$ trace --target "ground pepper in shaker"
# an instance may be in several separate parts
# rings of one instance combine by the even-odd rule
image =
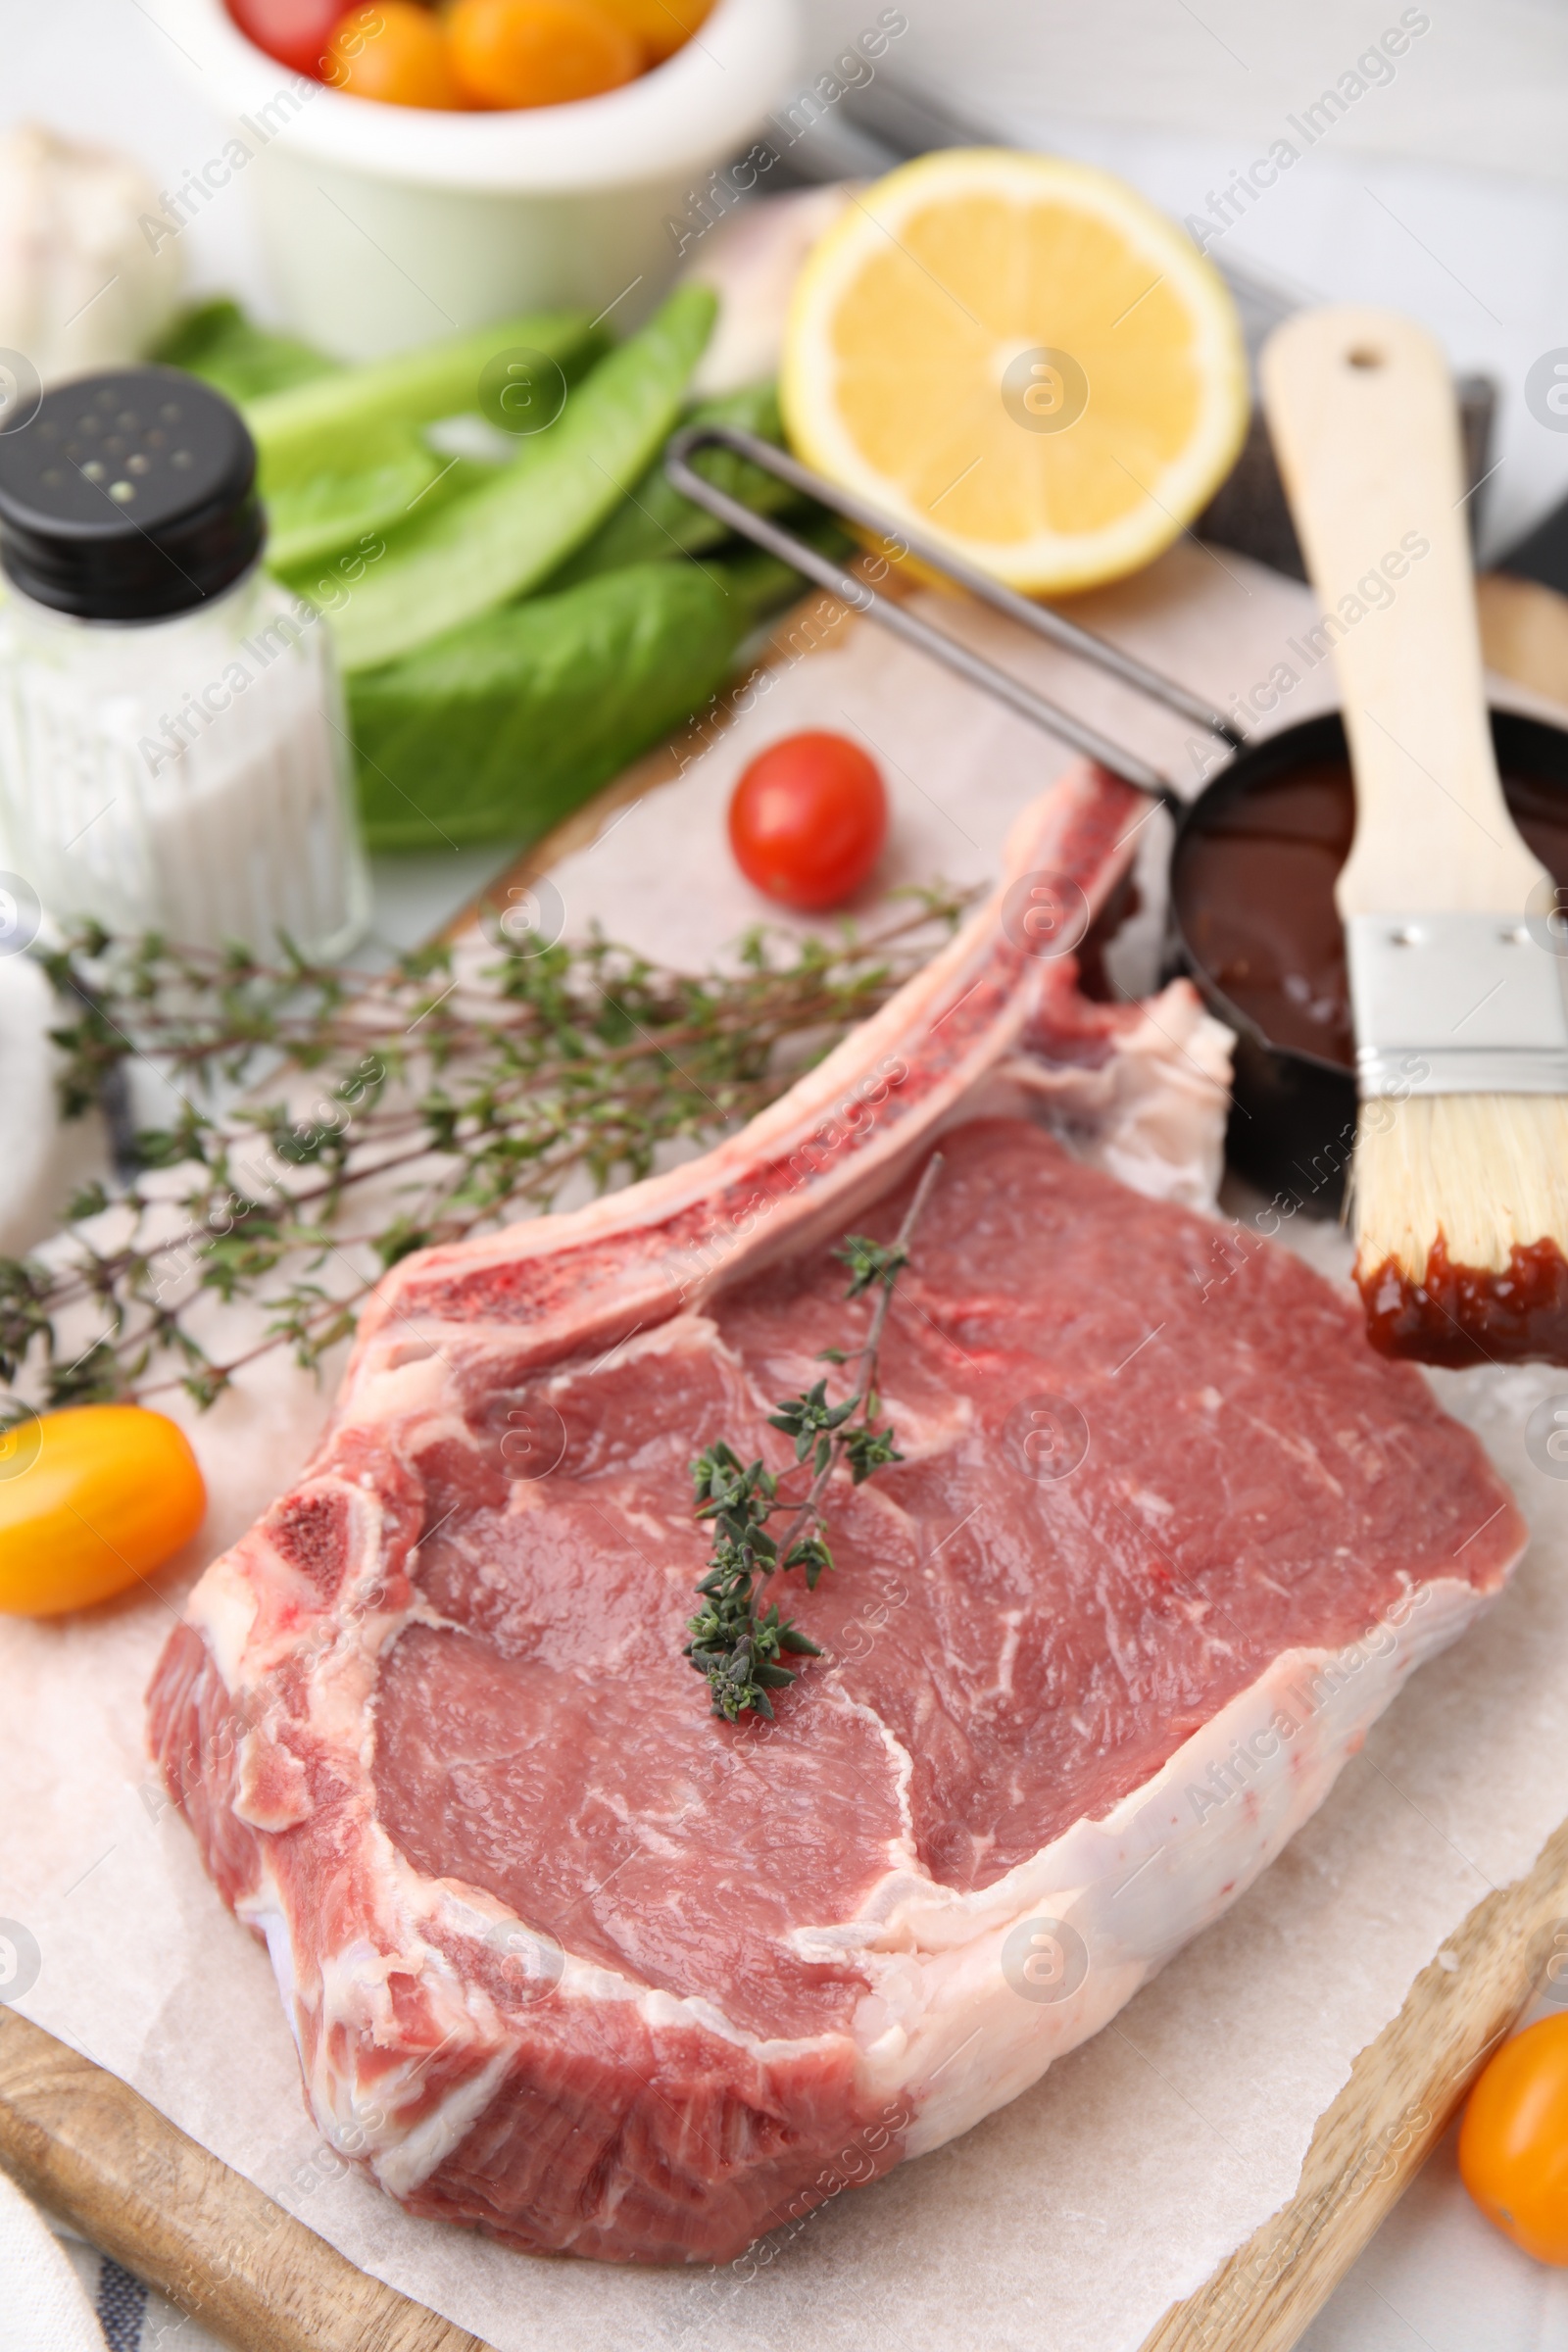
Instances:
[[[339,957],[366,930],[370,894],[352,808],[349,734],[326,621],[260,569],[264,521],[255,490],[256,450],[235,407],[194,376],[150,365],[82,376],[44,393],[32,416],[0,436],[0,858],[57,922],[91,916],[118,934],[156,930],[182,944],[217,947],[235,941],[265,956],[284,938],[313,959]]]

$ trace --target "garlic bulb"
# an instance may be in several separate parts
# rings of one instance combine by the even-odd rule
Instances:
[[[182,259],[172,239],[149,240],[141,225],[142,217],[160,213],[156,192],[134,162],[112,151],[78,145],[26,122],[0,137],[0,349],[21,355],[45,384],[99,367],[137,358],[155,341],[176,307]]]

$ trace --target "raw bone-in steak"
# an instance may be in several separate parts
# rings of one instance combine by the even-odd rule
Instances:
[[[791,1095],[709,1156],[577,1212],[405,1261],[367,1313],[332,1429],[298,1486],[200,1583],[152,1687],[153,1743],[224,1898],[269,1943],[319,2125],[415,2212],[474,2224],[517,2246],[652,2262],[727,2258],[771,2227],[969,2127],[1107,2020],[1158,1964],[1248,1886],[1316,1805],[1410,1667],[1458,1633],[1522,1549],[1522,1521],[1474,1441],[1439,1411],[1419,1372],[1369,1351],[1352,1305],[1289,1254],[1152,1193],[1200,1197],[1217,1139],[1225,1040],[1181,984],[1145,1008],[1087,1004],[1067,963],[1031,955],[1022,876],[1051,868],[1100,904],[1119,873],[1136,804],[1121,786],[1080,769],[1033,811],[1014,846],[1012,891]],[[937,1133],[947,1159],[890,1315],[882,1388],[906,1459],[859,1490],[830,1490],[837,1572],[789,1604],[827,1652],[780,1701],[777,1724],[717,1725],[679,1648],[708,1544],[691,1515],[689,1457],[713,1439],[781,1458],[765,1414],[864,1323],[827,1250],[850,1222],[887,1234]]]

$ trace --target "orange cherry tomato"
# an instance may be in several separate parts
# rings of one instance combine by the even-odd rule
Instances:
[[[662,63],[684,45],[710,13],[713,0],[600,0],[600,4],[628,29],[639,42],[647,65]]]
[[[1469,2193],[1491,2221],[1526,2252],[1544,2263],[1568,2268],[1568,2011],[1544,2018],[1504,2043],[1486,2066],[1469,2095],[1458,2143],[1458,2167]]]
[[[136,1583],[168,1560],[198,1531],[206,1511],[203,1478],[183,1433],[165,1415],[127,1403],[72,1407],[11,1424],[0,1435],[0,1611],[43,1617],[89,1606]]]
[[[339,91],[384,103],[432,109],[458,109],[466,103],[453,73],[446,28],[431,11],[409,0],[372,0],[372,4],[353,9],[338,20],[321,66],[321,78]]]
[[[633,79],[643,68],[644,52],[631,30],[597,0],[457,0],[447,21],[452,66],[470,103],[492,109],[518,109],[571,102],[599,95]]]
[[[876,763],[852,740],[830,732],[812,731],[783,739],[756,758],[743,772],[731,799],[728,822],[732,850],[741,870],[760,891],[802,911],[826,908],[847,900],[868,877],[881,852],[887,832],[887,795]]]

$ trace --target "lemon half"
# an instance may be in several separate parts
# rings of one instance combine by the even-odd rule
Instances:
[[[807,260],[792,300],[780,388],[793,447],[809,466],[1022,591],[1050,596],[1099,585],[1148,564],[1200,513],[1236,460],[1250,410],[1247,359],[1235,307],[1222,279],[1176,226],[1112,175],[1075,162],[1006,150],[945,151],[908,163],[852,200]]]

